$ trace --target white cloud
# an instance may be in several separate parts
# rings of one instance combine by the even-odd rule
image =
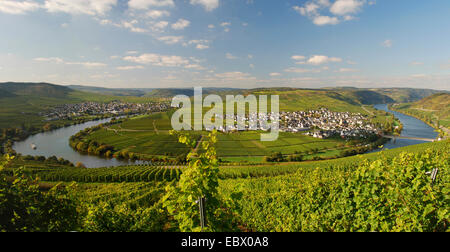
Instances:
[[[306,57],[304,56],[299,55],[295,55],[290,58],[296,61],[300,61],[306,59]]]
[[[306,63],[313,65],[318,65],[330,63],[335,62],[341,62],[342,60],[341,58],[324,56],[325,55],[315,55],[308,59],[308,60]]]
[[[208,49],[210,47],[207,45],[199,44],[198,43],[196,47],[199,51],[200,50]]]
[[[272,73],[270,73],[269,76],[274,77],[281,76],[281,74],[276,72]]]
[[[338,0],[330,7],[330,12],[336,15],[342,16],[350,14],[354,14],[359,12],[365,3],[365,1],[363,0]]]
[[[288,68],[284,70],[285,72],[294,73],[319,73],[322,71],[318,69],[312,69],[298,68],[290,67],[292,68]]]
[[[28,12],[34,11],[42,7],[37,3],[33,1],[19,1],[1,0],[0,3],[0,12],[17,15],[20,14],[24,14]]]
[[[189,45],[195,45],[196,49],[200,50],[204,50],[209,48],[209,45],[207,45],[211,42],[208,40],[191,40],[186,43],[183,44],[185,47]]]
[[[225,32],[229,32],[230,30],[229,26],[231,26],[231,23],[229,22],[223,22],[219,25],[223,27]]]
[[[183,38],[183,36],[165,36],[157,38],[158,40],[163,42],[169,45],[177,44],[178,43],[182,42]]]
[[[107,25],[112,24],[114,23],[110,20],[106,19],[101,19],[103,20],[98,20],[101,25]]]
[[[80,14],[93,15],[91,16],[98,15],[104,15],[111,10],[113,6],[117,5],[117,0],[45,0],[45,7],[48,12],[62,12],[72,14]]]
[[[205,68],[198,64],[190,64],[183,67],[187,69],[201,70],[205,70]]]
[[[349,68],[341,68],[340,67],[339,72],[342,73],[357,72],[360,70]]]
[[[129,21],[122,21],[122,23],[120,24],[115,24],[115,26],[126,28],[133,32],[138,33],[144,33],[149,32],[146,29],[134,26],[139,23],[138,22],[137,20],[133,20]]]
[[[42,62],[51,62],[60,64],[65,62],[64,61],[64,60],[60,58],[56,57],[45,58],[43,57],[38,57],[40,58],[36,58],[32,59],[35,61]]]
[[[183,19],[179,19],[177,22],[171,25],[172,29],[177,30],[182,30],[189,26],[190,25],[190,21]]]
[[[107,66],[106,64],[97,62],[67,62],[64,64],[71,65],[78,65],[83,66],[88,68],[92,68],[103,67]]]
[[[160,31],[164,30],[169,24],[167,21],[159,21],[159,22],[152,24],[151,28],[152,30],[157,32]]]
[[[146,13],[146,16],[152,18],[152,19],[156,19],[168,16],[170,16],[170,12],[163,10],[151,10]]]
[[[215,74],[215,76],[222,79],[231,80],[244,80],[253,78],[250,74],[246,73],[238,72],[227,72],[225,73]]]
[[[47,62],[59,64],[74,65],[78,65],[90,68],[100,67],[104,67],[107,66],[106,64],[97,62],[67,62],[64,60],[60,58],[56,57],[51,57],[47,58],[43,57],[38,57],[40,58],[36,58],[32,59],[35,61],[42,62]]]
[[[238,58],[230,53],[226,53],[226,58],[230,60],[233,60]]]
[[[205,9],[207,11],[211,11],[219,7],[219,0],[190,0],[190,3],[193,5],[202,5]]]
[[[383,47],[390,48],[394,45],[393,44],[392,40],[388,40],[390,39],[386,40],[382,43],[382,45]]]
[[[319,26],[328,25],[335,25],[339,23],[339,21],[337,17],[321,16],[317,16],[313,18],[313,22],[314,24]]]
[[[334,25],[338,24],[342,21],[348,21],[356,19],[353,15],[359,13],[367,2],[366,0],[337,0],[332,3],[328,0],[310,0],[310,1],[301,6],[294,6],[293,9],[301,15],[306,17],[310,19],[314,24],[319,26],[330,25]],[[369,6],[375,4],[375,2],[369,2]]]
[[[118,67],[115,69],[123,71],[132,70],[140,69],[144,69],[144,67],[142,66],[122,66]]]
[[[209,25],[208,26],[209,29],[214,29],[215,27],[215,25],[211,24]]]
[[[168,6],[171,7],[175,6],[174,1],[172,0],[130,0],[128,3],[129,8],[132,9],[143,10],[147,9],[151,7],[164,7]]]
[[[143,54],[139,56],[127,56],[123,58],[126,61],[142,64],[167,67],[173,67],[189,65],[189,60],[186,59],[180,56],[170,56],[155,54]]]

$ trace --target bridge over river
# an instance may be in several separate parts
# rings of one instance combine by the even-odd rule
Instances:
[[[390,139],[394,139],[394,141],[398,139],[403,139],[416,140],[421,141],[432,142],[436,141],[436,139],[426,138],[415,137],[401,136],[384,135],[382,135],[382,137]]]

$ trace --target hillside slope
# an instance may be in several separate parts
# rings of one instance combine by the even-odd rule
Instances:
[[[450,128],[450,93],[438,93],[425,98],[419,101],[413,103],[397,104],[393,106],[393,109],[408,114],[412,115],[419,118],[432,124],[446,127]]]
[[[110,88],[95,87],[76,85],[70,85],[69,88],[80,91],[85,92],[97,93],[99,94],[113,96],[132,96],[141,97],[152,91],[152,89],[126,89],[118,88],[120,89]]]
[[[15,95],[28,95],[45,97],[60,98],[65,98],[72,90],[66,87],[52,84],[44,83],[22,83],[8,82],[6,83],[0,83],[0,89],[5,90],[5,91]]]
[[[394,102],[401,103],[415,102],[420,100],[431,95],[442,92],[444,91],[442,91],[427,89],[423,89],[403,88],[383,88],[379,89],[368,89],[374,91],[383,95],[390,97]]]

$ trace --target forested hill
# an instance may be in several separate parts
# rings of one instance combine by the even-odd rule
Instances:
[[[376,92],[387,96],[391,98],[396,102],[398,103],[413,102],[418,101],[424,98],[437,93],[448,93],[448,91],[443,91],[428,89],[423,89],[403,88],[383,88],[379,89],[369,89]]]
[[[62,98],[66,97],[70,93],[74,91],[67,87],[63,86],[45,83],[22,83],[9,82],[5,83],[0,83],[0,89],[7,94],[11,94],[8,97],[12,95],[16,95],[21,96],[28,95],[46,97],[58,98]]]

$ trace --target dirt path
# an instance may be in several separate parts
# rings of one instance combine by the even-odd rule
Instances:
[[[159,132],[156,126],[156,121],[153,121],[153,125],[155,133],[158,135],[159,135]]]
[[[373,116],[375,114],[373,112],[369,110],[364,106],[362,106],[363,109],[371,115]]]

